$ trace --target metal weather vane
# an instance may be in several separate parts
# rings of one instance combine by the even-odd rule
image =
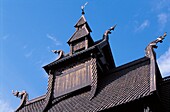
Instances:
[[[81,5],[82,14],[84,15],[85,14],[84,10],[85,6],[89,3],[87,1],[82,7]]]

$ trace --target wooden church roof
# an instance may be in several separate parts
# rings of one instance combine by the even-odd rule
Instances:
[[[148,96],[152,94],[152,92],[150,88],[151,84],[150,81],[151,76],[150,71],[150,59],[146,57],[142,58],[122,66],[118,67],[115,69],[111,70],[107,73],[107,77],[104,77],[99,83],[98,91],[93,99],[89,100],[89,96],[90,92],[88,89],[81,93],[77,92],[69,93],[68,95],[59,97],[52,100],[52,104],[48,107],[48,111],[50,112],[59,111],[79,112],[84,111],[99,111],[113,107],[133,101]],[[37,111],[41,111],[42,108],[43,110],[43,106],[45,99],[44,95],[43,97],[37,98],[27,103],[25,106],[18,110],[18,112],[28,112],[28,111],[32,112]]]
[[[44,95],[31,100],[23,99],[22,104],[17,108],[16,112],[60,112],[76,112],[91,111],[95,112],[117,107],[123,104],[127,104],[131,102],[134,102],[138,100],[154,94],[155,91],[157,91],[157,82],[162,79],[157,64],[155,57],[155,53],[153,49],[156,45],[163,37],[157,40],[150,43],[146,49],[146,55],[144,57],[123,65],[119,67],[116,67],[113,58],[108,40],[108,35],[113,28],[107,30],[103,38],[99,41],[94,42],[92,45],[80,51],[70,54],[60,56],[60,58],[43,67],[48,74],[49,74],[48,81],[47,93]],[[83,61],[80,59],[90,59],[90,65],[92,72],[92,80],[91,84],[70,92],[57,96],[54,95],[55,91],[55,84],[56,78],[55,74],[51,73],[51,70],[55,70],[60,67],[66,67],[70,63],[74,63],[78,61]],[[78,39],[86,35],[91,31],[85,19],[83,15],[75,26],[78,27],[82,25],[87,24],[87,27],[76,31],[73,35],[69,41],[70,42],[76,41]],[[70,68],[74,68],[71,65]],[[95,61],[98,60],[98,63]]]
[[[90,34],[91,31],[92,33],[92,31],[89,26],[86,20],[84,15],[82,15],[80,19],[78,21],[74,27],[77,29],[75,32],[68,41],[68,43],[70,43],[81,38],[86,36]],[[87,27],[82,26],[84,25]]]

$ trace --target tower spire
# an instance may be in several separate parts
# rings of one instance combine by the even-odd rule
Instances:
[[[81,5],[82,15],[86,14],[85,13],[84,10],[85,6],[89,3],[87,1],[82,7]]]

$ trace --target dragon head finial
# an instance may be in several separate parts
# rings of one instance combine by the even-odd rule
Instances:
[[[117,25],[115,25],[113,26],[104,32],[106,33],[103,34],[103,38],[108,38],[108,35],[111,34],[112,29],[114,32],[114,30]]]
[[[145,50],[146,54],[146,56],[150,56],[151,51],[153,51],[153,48],[157,48],[158,47],[157,44],[158,43],[160,42],[161,44],[167,35],[166,31],[162,36],[160,36],[155,40],[151,42],[150,43],[146,48]]]

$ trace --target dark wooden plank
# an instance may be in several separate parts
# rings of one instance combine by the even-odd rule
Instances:
[[[90,62],[86,62],[84,63],[82,65],[82,63],[75,66],[73,68],[62,71],[61,74],[56,76],[54,88],[54,96],[57,97],[74,91],[82,88],[91,84],[92,80],[91,75],[92,74],[91,71],[92,71],[91,69]]]

